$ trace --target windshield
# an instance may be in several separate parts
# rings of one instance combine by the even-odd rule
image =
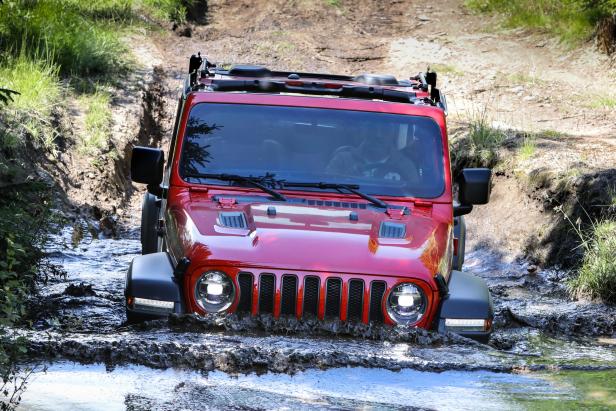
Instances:
[[[201,103],[192,107],[187,124],[180,163],[180,174],[185,180],[196,183],[229,184],[218,180],[194,177],[199,174],[226,173],[248,176],[261,176],[272,172],[276,179],[297,182],[322,182],[358,185],[362,192],[375,195],[435,198],[444,192],[444,173],[442,144],[440,128],[432,119],[425,117],[380,113],[313,108]]]

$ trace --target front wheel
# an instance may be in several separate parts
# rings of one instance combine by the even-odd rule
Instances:
[[[143,199],[142,208],[141,231],[141,235],[142,253],[143,255],[155,253],[158,251],[158,236],[157,227],[159,215],[159,209],[158,200],[156,196],[148,192],[146,192]]]

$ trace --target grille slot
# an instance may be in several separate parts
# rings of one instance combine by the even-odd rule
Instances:
[[[260,278],[259,295],[259,313],[273,313],[274,304],[275,284],[275,276],[271,274],[261,274]]]
[[[333,317],[338,318],[340,315],[340,311],[342,288],[342,283],[341,279],[337,278],[328,278],[326,284],[326,291],[325,314],[326,317]]]
[[[220,225],[230,228],[234,228],[245,229],[247,228],[247,223],[246,218],[243,212],[220,212],[219,217]]]
[[[253,278],[251,273],[241,272],[238,276],[238,280],[240,292],[240,296],[238,305],[237,310],[239,312],[250,312],[252,308],[252,298]]]
[[[381,281],[373,281],[371,285],[370,299],[370,303],[369,320],[372,322],[383,322],[382,302],[386,287],[385,283]]]
[[[348,301],[347,318],[348,320],[361,321],[362,317],[363,307],[363,303],[364,285],[362,280],[353,279],[349,281],[349,290]]]
[[[295,315],[296,302],[297,296],[297,278],[294,276],[287,275],[282,277],[281,298],[281,314]]]
[[[311,314],[315,316],[319,315],[318,314],[319,294],[319,278],[317,277],[310,276],[305,278],[304,289],[304,308],[303,310],[304,314]]]

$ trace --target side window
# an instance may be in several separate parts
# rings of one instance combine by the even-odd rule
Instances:
[[[184,103],[183,97],[180,97],[176,113],[175,121],[172,134],[172,137],[169,148],[169,153],[167,161],[167,168],[170,168],[173,159],[177,141],[177,137],[179,126],[180,121],[182,114]]]

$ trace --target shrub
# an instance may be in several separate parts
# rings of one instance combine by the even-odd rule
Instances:
[[[456,138],[451,140],[451,148],[452,168],[455,174],[465,167],[485,167],[492,168],[498,163],[499,157],[498,151],[506,137],[505,133],[497,127],[493,127],[486,109],[482,109],[472,113],[466,129],[461,137]]]
[[[606,220],[593,224],[591,233],[584,233],[578,229],[578,233],[582,241],[582,245],[585,250],[585,255],[577,276],[571,280],[568,285],[572,293],[576,296],[581,296],[600,299],[607,303],[616,303],[616,221],[610,220]]]

